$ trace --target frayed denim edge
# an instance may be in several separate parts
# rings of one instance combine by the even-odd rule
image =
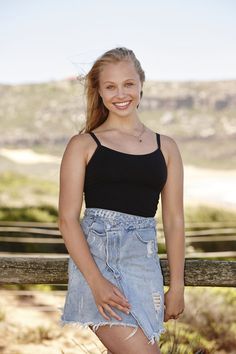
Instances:
[[[88,329],[90,324],[92,326],[92,330],[95,332],[99,327],[104,325],[108,325],[111,327],[114,325],[118,325],[126,327],[133,327],[134,329],[135,330],[131,332],[128,337],[127,337],[123,340],[127,340],[130,338],[135,334],[138,329],[138,327],[137,325],[122,323],[101,322],[97,324],[94,324],[94,322],[89,322],[83,323],[75,321],[70,321],[60,320],[59,322],[60,326],[65,327],[63,326],[69,325],[77,327],[87,328]],[[152,335],[150,340],[149,340],[148,344],[154,344],[156,340],[158,342],[161,334],[166,332],[166,330],[165,328],[161,328],[158,332],[156,332]]]
[[[150,342],[149,340],[148,344],[154,344],[156,340],[158,343],[161,335],[162,334],[166,332],[166,329],[165,328],[161,328],[159,331],[154,333],[151,337]]]
[[[133,327],[134,329],[134,331],[129,334],[130,335],[123,340],[126,340],[130,338],[135,334],[138,329],[138,327],[137,325],[122,323],[123,322],[117,323],[105,322],[101,322],[97,324],[94,324],[94,322],[89,322],[83,323],[75,321],[71,321],[61,320],[63,319],[59,320],[59,325],[63,327],[66,325],[70,325],[72,326],[85,328],[89,328],[89,325],[91,325],[94,332],[101,326],[105,325],[109,325],[110,327],[114,325],[118,325],[126,327]]]
[[[166,329],[163,327],[161,328],[150,337],[148,335],[145,330],[142,326],[139,320],[135,314],[134,311],[131,310],[130,313],[135,319],[139,325],[140,327],[143,331],[147,338],[150,339],[148,343],[149,344],[153,344],[156,342],[154,341],[159,341],[161,334],[166,332]]]
[[[110,327],[113,325],[119,325],[127,327],[131,327],[135,328],[133,332],[127,337],[123,340],[127,340],[130,338],[135,334],[138,329],[137,325],[122,323],[101,322],[98,324],[94,324],[93,322],[89,322],[83,323],[76,321],[68,321],[61,319],[59,321],[59,325],[62,327],[66,326],[64,325],[69,325],[77,327],[87,328],[88,329],[90,324],[92,327],[92,329],[95,333],[99,326],[105,325],[109,325]],[[153,344],[156,342],[154,341],[159,341],[161,334],[165,333],[166,332],[166,328],[162,327],[156,332],[152,335],[150,340],[149,340],[148,344]],[[63,308],[61,307],[57,307],[58,311],[62,314]],[[141,325],[135,315],[132,313],[134,317],[140,326],[142,326]]]

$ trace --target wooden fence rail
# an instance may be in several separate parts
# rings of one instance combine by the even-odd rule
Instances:
[[[204,222],[185,222],[185,230],[192,229],[201,229],[205,228],[207,229],[224,228],[222,229],[231,228],[236,228],[236,220],[231,220],[233,221],[226,221]],[[0,221],[0,227],[22,227],[27,228],[58,229],[58,224],[54,222],[38,222],[18,221]],[[157,221],[158,228],[161,229],[163,228],[163,225],[161,221]]]
[[[67,284],[68,255],[56,223],[20,222],[0,222],[0,284]],[[212,244],[222,242],[228,247],[222,252],[202,252],[190,252],[186,254],[185,265],[185,286],[207,286],[236,287],[236,261],[228,261],[205,259],[209,257],[215,257],[219,258],[226,257],[236,257],[235,246],[229,246],[236,238],[236,221],[230,222],[196,222],[186,223],[185,227],[186,245],[190,244],[194,245],[200,242]],[[165,285],[169,285],[169,272],[166,254],[160,254],[160,263]],[[163,227],[162,223],[158,223],[159,237],[158,241],[160,244],[164,242],[163,233]],[[21,245],[30,245],[34,245],[34,250],[28,249],[25,254],[25,250],[21,249]],[[17,246],[14,253],[12,248],[15,243]],[[202,257],[204,259],[192,259]]]
[[[50,254],[54,253],[61,254],[67,254],[63,239],[60,232],[54,224],[54,228],[46,228],[45,224],[40,223],[37,227],[33,227],[31,223],[27,224],[27,223],[16,226],[15,223],[2,226],[0,222],[0,256],[9,255],[6,253],[22,253],[29,252]],[[218,224],[218,227],[207,229],[206,226],[202,229],[192,230],[185,231],[185,237],[187,249],[186,258],[197,258],[201,257],[205,258],[214,257],[220,258],[231,257],[236,257],[236,227],[231,227],[232,225],[222,228],[222,224]],[[164,234],[162,228],[159,227],[158,236],[158,244],[160,245],[160,249],[163,249],[165,242]],[[163,254],[163,250],[159,253]]]
[[[36,228],[22,227],[15,227],[13,226],[9,227],[0,226],[0,236],[13,236],[11,235],[20,236],[37,236],[38,234],[43,235],[46,237],[50,235],[54,236],[55,237],[61,237],[61,233],[58,229],[44,228],[34,227]],[[236,238],[236,227],[234,228],[223,228],[225,229],[218,228],[214,228],[208,229],[208,228],[197,230],[188,230],[190,231],[185,230],[185,236],[188,237],[202,237],[218,235],[224,236],[235,236]],[[158,232],[163,232],[163,228],[159,227],[158,228]]]
[[[54,257],[47,257],[29,256],[25,257],[19,256],[9,256],[7,257],[0,257],[0,284],[66,284],[68,280],[67,270],[68,268],[68,256]],[[185,286],[207,286],[230,287],[236,287],[236,261],[199,260],[185,259]],[[164,281],[164,285],[169,285],[169,272],[167,259],[160,259],[160,263]]]

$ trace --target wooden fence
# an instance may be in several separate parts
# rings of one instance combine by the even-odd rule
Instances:
[[[68,261],[68,257],[63,256],[61,257],[41,257],[35,256],[31,257],[11,256],[6,257],[0,257],[0,284],[66,284],[68,280],[67,273]],[[231,287],[236,287],[236,261],[232,261],[198,260],[185,259],[185,273],[184,277],[186,286],[208,286]],[[160,263],[165,285],[169,285],[169,271],[167,259],[160,259]]]
[[[15,253],[19,253],[23,255],[34,254],[68,254],[56,223],[19,222],[2,222],[0,224],[0,256],[9,255]],[[186,247],[186,258],[210,258],[214,257],[221,258],[225,258],[229,257],[236,258],[236,221],[231,222],[191,223],[185,225]],[[158,222],[158,243],[162,250],[165,243],[163,229],[163,225]],[[167,256],[159,250],[160,258]]]
[[[67,272],[68,264],[68,254],[66,255],[64,245],[57,225],[54,223],[0,222],[0,284],[66,284],[68,280]],[[228,261],[208,259],[192,259],[200,257],[206,258],[211,256],[220,258],[220,252],[225,257],[236,257],[236,253],[233,248],[233,251],[200,253],[192,252],[186,255],[185,264],[185,286],[209,286],[236,287],[236,260]],[[199,242],[235,242],[236,228],[236,222],[221,223],[193,223],[185,225],[186,245]],[[22,244],[32,244],[39,248],[43,246],[47,249],[47,253],[31,252],[27,252],[23,254],[8,252],[3,247],[7,244],[18,244],[17,248]],[[165,285],[169,285],[169,271],[167,259],[165,254],[160,255],[160,263]],[[163,228],[160,223],[158,226],[159,234],[159,242],[163,241]],[[59,249],[62,246],[61,252],[55,251]]]

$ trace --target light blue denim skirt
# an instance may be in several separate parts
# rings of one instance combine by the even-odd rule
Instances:
[[[135,328],[130,335],[123,339],[129,339],[137,330],[139,325],[151,344],[154,344],[166,330],[164,326],[164,291],[163,278],[158,254],[157,231],[157,225],[154,217],[144,217],[106,209],[96,208],[86,208],[84,215],[80,223],[93,257],[103,276],[120,289],[131,305],[130,313],[127,314],[116,308],[111,308],[122,318],[122,322],[109,315],[111,320],[107,321],[100,313],[97,307],[91,290],[83,275],[70,256],[68,267],[68,287],[64,305],[59,323],[62,327],[67,324],[73,324],[87,328],[91,325],[94,332],[100,325],[121,325]]]

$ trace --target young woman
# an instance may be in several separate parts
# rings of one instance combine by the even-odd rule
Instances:
[[[171,137],[152,131],[140,121],[138,111],[145,75],[133,51],[123,47],[110,50],[97,59],[86,77],[87,115],[85,128],[70,139],[62,159],[60,175],[59,213],[58,224],[70,256],[68,270],[69,278],[67,295],[60,324],[74,323],[93,330],[111,354],[137,354],[160,353],[157,341],[165,329],[162,322],[177,318],[184,311],[184,226],[183,203],[183,166],[179,150],[175,142]],[[163,278],[159,260],[155,218],[160,193],[162,201],[162,214],[168,261],[170,272],[170,285],[168,291],[164,294]],[[84,192],[86,210],[81,221],[80,216]]]

